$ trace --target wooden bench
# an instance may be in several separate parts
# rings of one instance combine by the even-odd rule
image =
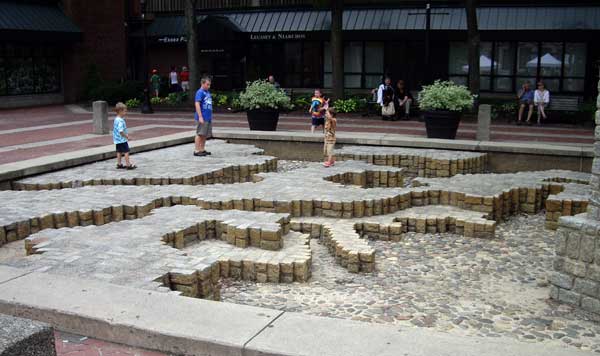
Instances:
[[[582,97],[576,96],[562,96],[558,95],[550,97],[550,102],[546,110],[547,117],[553,119],[550,121],[565,121],[560,118],[560,112],[579,112],[582,101]],[[573,124],[578,124],[578,115],[572,115]]]

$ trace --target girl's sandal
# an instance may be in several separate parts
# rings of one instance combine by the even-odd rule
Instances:
[[[125,169],[129,170],[133,170],[137,168],[138,167],[134,164],[130,164],[130,165],[125,167]]]
[[[116,167],[118,169],[125,169],[126,167],[122,164],[117,164]]]

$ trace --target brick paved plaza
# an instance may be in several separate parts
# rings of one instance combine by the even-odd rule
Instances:
[[[262,149],[212,140],[208,147],[214,155],[202,158],[192,157],[193,145],[183,145],[133,155],[140,168],[134,171],[115,170],[113,159],[13,181],[11,190],[0,191],[0,199],[5,202],[0,215],[0,264],[27,271],[94,280],[156,292],[326,316],[414,328],[426,328],[458,336],[507,337],[522,341],[561,345],[576,349],[600,352],[600,329],[593,314],[549,299],[557,220],[561,216],[585,212],[590,195],[589,174],[561,170],[504,174],[486,173],[487,153],[350,146],[337,150],[341,161],[329,169],[318,163],[285,161],[262,154]],[[80,347],[94,348],[94,341]]]

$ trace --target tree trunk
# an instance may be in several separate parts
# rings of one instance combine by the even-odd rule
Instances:
[[[331,14],[332,18],[331,25],[331,39],[332,67],[332,76],[333,98],[336,99],[344,99],[344,53],[342,29],[343,15],[343,0],[331,0]]]
[[[474,95],[476,95],[475,104],[475,109],[479,108],[478,107],[480,88],[480,36],[478,28],[477,15],[478,0],[466,0],[467,29],[468,31],[468,53],[469,75],[469,88]]]
[[[187,44],[188,66],[190,76],[189,80],[190,90],[188,97],[188,102],[193,102],[194,98],[194,94],[198,89],[200,85],[199,60],[198,35],[196,15],[195,16],[196,0],[185,0],[185,16],[187,32]]]

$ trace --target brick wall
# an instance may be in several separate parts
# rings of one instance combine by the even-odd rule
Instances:
[[[83,40],[73,45],[65,51],[63,60],[64,76],[65,100],[70,103],[81,97],[85,75],[91,63],[96,63],[104,80],[120,80],[126,78],[127,70],[127,41],[125,24],[126,20],[125,0],[99,0],[91,1],[63,0],[64,11],[83,32]]]

